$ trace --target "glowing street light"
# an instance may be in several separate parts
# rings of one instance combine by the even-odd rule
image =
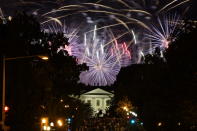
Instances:
[[[160,127],[161,125],[162,127],[162,123],[160,121],[157,125]]]
[[[128,111],[128,110],[127,106],[125,106],[122,108],[126,111]]]
[[[66,105],[63,107],[68,108],[69,108],[69,105]]]
[[[42,118],[41,122],[42,124],[46,124],[47,121],[46,118]]]
[[[51,129],[51,127],[49,126],[45,129],[48,131],[52,130]]]
[[[4,109],[5,112],[8,112],[9,111],[9,107],[7,106],[5,106]]]
[[[135,124],[136,121],[133,119],[129,122],[132,124]]]
[[[54,127],[54,123],[52,121],[50,124],[51,127]]]
[[[60,99],[60,102],[63,102],[63,99]]]
[[[40,127],[41,131],[50,131],[51,129],[52,128],[48,125],[49,123],[49,118],[48,117],[45,117],[41,118],[41,129]]]
[[[47,56],[43,56],[39,55],[38,57],[42,59],[43,60],[48,60],[50,58]]]
[[[59,127],[63,126],[63,124],[62,120],[58,120],[57,122],[58,126],[61,126]]]
[[[47,126],[43,126],[43,130],[46,130],[47,128]]]
[[[51,127],[49,126],[43,126],[43,130],[46,131],[50,131],[51,129]]]
[[[67,119],[67,120],[69,124],[71,123],[72,119],[70,118]]]

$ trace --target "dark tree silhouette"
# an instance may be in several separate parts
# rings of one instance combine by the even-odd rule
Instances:
[[[82,66],[76,64],[75,58],[69,56],[64,52],[57,54],[57,48],[61,45],[68,44],[68,39],[64,37],[62,33],[54,34],[48,34],[41,31],[39,22],[37,22],[35,18],[26,14],[23,12],[17,12],[11,21],[6,22],[1,21],[0,26],[0,55],[6,55],[6,57],[10,57],[25,56],[43,54],[48,54],[50,61],[45,62],[35,58],[23,59],[6,62],[6,104],[10,106],[10,110],[7,114],[6,123],[10,126],[12,131],[21,130],[36,130],[36,128],[39,128],[39,123],[41,115],[39,111],[41,105],[49,104],[56,105],[54,101],[48,101],[53,98],[54,98],[71,93],[74,89],[73,88],[77,87],[78,76],[80,72],[86,66],[82,65]],[[53,43],[50,47],[49,42]],[[83,103],[79,104],[83,106]],[[48,113],[50,114],[50,110]]]
[[[120,73],[115,84],[115,101],[118,101],[123,95],[127,95],[130,98],[134,105],[138,107],[138,115],[143,119],[144,123],[145,129],[149,131],[156,130],[177,130],[181,128],[183,130],[189,130],[195,126],[196,112],[195,110],[196,106],[195,102],[197,100],[196,93],[197,80],[196,75],[197,70],[196,51],[196,45],[195,43],[197,35],[195,26],[186,24],[183,28],[185,30],[175,42],[171,44],[168,50],[164,54],[165,61],[161,58],[159,53],[155,52],[155,54],[146,56],[145,64],[139,65],[133,65],[129,67],[121,69]],[[163,122],[165,126],[157,127],[158,122]],[[177,125],[180,121],[181,126]],[[182,107],[187,107],[188,109],[184,108]]]

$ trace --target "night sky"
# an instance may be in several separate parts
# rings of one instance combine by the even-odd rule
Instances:
[[[40,9],[46,11],[51,10],[56,7],[68,4],[78,4],[87,2],[91,2],[91,3],[99,1],[100,0],[70,0],[72,1],[64,0],[39,0],[39,2],[36,0],[0,0],[0,6],[2,9],[5,15],[9,15],[13,14],[16,10],[23,10],[28,12],[32,12],[32,10]],[[196,16],[197,8],[196,10],[197,2],[196,0],[190,0],[190,2],[186,2],[188,3],[182,5],[175,9],[175,10],[180,9],[180,10],[174,12],[181,13],[181,10],[186,8],[189,7],[188,10],[189,8],[187,15],[190,18],[194,20],[197,19],[197,14]],[[146,5],[153,5],[156,3],[155,7],[156,5],[159,9],[160,8],[168,3],[172,1],[173,0],[169,0],[157,2],[160,0],[150,0],[152,1],[146,0]],[[113,5],[115,0],[111,0],[110,4]],[[99,2],[102,3],[103,1]],[[124,0],[126,1],[128,0]],[[117,6],[119,6],[118,4]],[[105,1],[104,2],[105,4]]]

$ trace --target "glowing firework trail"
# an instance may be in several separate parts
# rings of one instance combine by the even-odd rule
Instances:
[[[130,6],[125,2],[121,0],[117,0],[117,2],[118,2],[129,8],[133,8]]]
[[[1,19],[5,19],[2,9],[0,7],[0,17]]]
[[[59,48],[59,51],[63,50],[67,51],[69,55],[74,56],[77,58],[79,64],[85,63],[89,68],[87,71],[83,71],[80,75],[80,82],[81,82],[87,85],[96,86],[103,86],[110,85],[114,83],[117,75],[122,67],[128,66],[132,63],[140,63],[142,58],[151,50],[152,51],[158,46],[162,51],[166,49],[176,36],[176,26],[179,22],[177,17],[171,18],[158,19],[157,23],[158,22],[157,26],[151,27],[147,25],[145,20],[151,20],[152,15],[147,11],[142,8],[141,4],[146,5],[145,0],[141,0],[136,2],[128,0],[122,0],[112,1],[117,4],[122,5],[117,8],[114,4],[108,5],[102,4],[101,0],[100,0],[95,3],[84,3],[73,5],[67,5],[48,12],[41,16],[47,19],[40,24],[44,24],[51,21],[55,21],[57,25],[63,26],[60,21],[60,19],[70,16],[74,18],[81,19],[77,16],[81,15],[83,20],[86,20],[87,23],[98,23],[105,26],[98,28],[96,26],[92,29],[82,34],[83,38],[80,39],[80,41],[75,42],[70,41],[72,38],[76,39],[78,34],[74,31],[64,36],[69,37],[70,44]],[[140,25],[135,28],[137,32],[139,26],[144,28],[150,31],[146,36],[149,38],[150,46],[143,44],[148,41],[144,39],[143,40],[144,34],[143,32],[136,33],[130,28],[130,24]],[[158,13],[170,9],[174,8],[185,3],[190,0],[186,0],[180,3],[178,0],[172,0],[172,1],[159,10]],[[111,35],[114,30],[117,30],[116,26],[124,26],[124,28],[119,28],[121,33],[115,34],[116,36]],[[157,4],[152,5],[155,7],[151,7],[151,11],[157,9]],[[118,43],[118,41],[123,41],[125,37],[129,42]],[[131,41],[126,38],[127,35],[132,35]],[[110,33],[108,32],[110,27],[114,27]],[[51,26],[50,30],[54,29],[57,27]],[[107,32],[97,32],[102,30],[103,29]],[[136,38],[136,34],[138,34],[138,41]],[[53,15],[56,17],[47,17]],[[129,45],[134,44],[131,46]]]
[[[129,50],[128,49],[128,48],[132,42],[130,42],[127,46],[125,42],[122,44],[118,44],[117,39],[118,39],[127,34],[131,32],[126,32],[122,34],[119,36],[115,37],[111,31],[111,35],[114,37],[112,37],[113,39],[109,42],[104,45],[105,46],[111,44],[112,44],[111,52],[113,56],[114,55],[118,57],[117,58],[116,64],[117,62],[120,63],[121,67],[126,67],[130,65],[131,63],[131,55]]]
[[[121,0],[118,1],[118,3],[124,3],[125,6],[129,7],[129,9],[116,9],[110,6],[105,5],[96,3],[83,3],[79,5],[69,5],[63,6],[55,10],[53,10],[42,15],[42,17],[43,17],[52,13],[56,13],[69,10],[71,11],[71,9],[74,13],[64,15],[56,17],[55,18],[55,19],[59,19],[64,18],[68,16],[75,15],[83,13],[89,13],[87,12],[98,13],[102,13],[106,15],[113,15],[125,18],[130,21],[132,21],[137,24],[138,24],[143,27],[149,30],[151,29],[146,25],[146,24],[139,20],[134,18],[131,18],[125,15],[122,11],[127,12],[139,13],[143,13],[150,16],[152,15],[148,12],[143,10],[137,9],[131,9],[131,7],[125,2]],[[107,10],[93,10],[89,9],[89,5],[96,6],[95,9],[96,7],[100,7],[102,8]],[[40,24],[44,24],[51,21],[53,19],[48,19],[50,20],[46,20]],[[124,20],[120,19],[122,20],[120,21],[126,21]],[[111,11],[106,11],[109,10]]]
[[[114,42],[118,39],[131,32],[126,32],[120,35],[115,38],[114,38],[110,41],[103,46],[106,46]]]
[[[64,11],[68,11],[72,9],[56,9],[58,10],[54,10],[46,13],[41,16],[43,17],[50,14],[59,12]]]
[[[111,12],[102,10],[86,10],[82,11],[78,11],[74,13],[69,14],[60,16],[52,19],[51,17],[50,19],[40,23],[43,24],[44,24],[53,20],[58,19],[64,18],[68,16],[75,15],[73,14],[78,14],[86,12],[101,13],[115,15],[120,16],[126,18],[131,21],[136,22],[134,23],[138,24],[147,29],[150,30],[150,29],[146,24],[139,20],[132,18],[126,16],[120,13]]]
[[[120,11],[116,9],[105,5],[94,3],[84,3],[82,4],[88,5],[92,5],[104,8],[112,10],[117,11],[119,12]]]
[[[76,8],[81,8],[85,6],[79,5],[66,5],[68,6],[63,6],[55,10],[50,11],[41,15],[43,17],[50,14],[64,11],[73,11],[77,12],[77,9],[75,9]],[[74,9],[73,8],[73,7],[76,7]]]
[[[182,2],[181,2],[176,5],[172,7],[167,10],[168,11],[181,5],[190,1],[192,0],[186,0]]]
[[[125,42],[122,44],[118,44],[117,39],[121,38],[123,36],[128,33],[131,33],[129,32],[123,33],[123,34],[117,37],[114,36],[111,30],[111,34],[113,39],[109,42],[104,45],[105,46],[109,44],[110,43],[112,44],[111,49],[112,56],[113,55],[117,56],[117,63],[118,61],[121,65],[121,67],[125,67],[130,65],[131,63],[131,55],[129,50],[128,49],[128,48],[132,42],[130,42],[127,46]]]
[[[141,50],[140,52],[141,56],[145,57],[143,56],[145,56],[143,52]]]
[[[67,6],[63,6],[58,9],[60,9],[64,8],[77,7],[85,7],[81,5],[65,5]]]
[[[130,30],[126,23],[121,20],[117,18],[113,18],[120,23],[130,32]]]
[[[151,16],[153,16],[148,12],[143,10],[131,9],[122,9],[122,11],[132,12],[141,13]]]
[[[187,3],[188,2],[192,0],[185,0],[181,2],[179,0],[173,0],[172,2],[169,3],[159,10],[157,13],[159,13],[164,10],[167,9],[166,11],[172,10],[170,10],[175,8],[183,4]],[[173,7],[167,8],[172,5],[175,4]],[[179,2],[178,4],[177,2]],[[177,3],[177,4],[176,3]]]
[[[43,16],[49,15],[50,14],[59,12],[64,11],[76,10],[75,8],[79,8],[83,8],[85,6],[79,5],[66,5],[68,6],[63,6],[55,10],[50,11],[42,15]],[[73,7],[75,7],[74,10]]]
[[[42,25],[49,22],[54,21],[60,24],[61,25],[62,25],[60,20],[58,20],[62,18],[62,16],[60,17],[46,17],[49,19],[40,23]]]
[[[135,34],[133,30],[132,29],[132,33],[134,40],[134,44],[137,44],[137,42]]]
[[[108,14],[120,16],[126,18],[131,21],[134,21],[135,23],[140,25],[145,28],[149,30],[151,30],[146,24],[139,20],[132,18],[126,16],[120,13],[111,12],[107,11],[99,10],[87,10],[83,11],[78,11],[82,13],[83,12],[87,12],[100,13]]]
[[[138,58],[137,62],[138,64],[142,62],[142,57],[143,59],[145,55],[144,54],[141,48],[138,53],[140,54],[138,54]]]
[[[53,10],[42,15],[43,16],[45,16],[49,14],[53,13],[62,12],[60,11],[74,10],[72,9],[73,7],[78,8],[82,8],[85,6],[79,5],[66,5],[68,6],[63,6],[58,9],[54,10]],[[105,5],[93,3],[82,3],[85,5],[92,5],[101,7],[112,10],[116,11],[120,11],[118,10],[113,8]]]
[[[96,29],[97,29],[96,25],[95,25],[93,37],[93,40],[95,40],[96,36]]]
[[[115,55],[117,58],[117,62],[120,62],[121,67],[126,67],[130,65],[131,63],[131,55],[129,49],[128,51],[128,47],[125,42],[122,44],[118,44],[116,39],[115,44],[112,48],[111,53],[112,51],[112,55]]]
[[[99,3],[104,0],[99,0],[95,3]]]
[[[173,0],[173,1],[169,3],[159,10],[157,13],[159,13],[174,3],[178,1],[179,0]]]
[[[62,25],[62,24],[60,20],[56,18],[50,17],[48,17],[49,19],[55,22],[57,22],[61,27]]]
[[[116,27],[114,26],[122,25],[122,23],[116,23],[118,24],[114,24],[103,26],[99,28],[97,28],[97,31],[99,31],[99,30],[111,27]],[[84,33],[89,33],[95,30],[90,30]],[[127,24],[134,23],[132,22],[124,22]]]

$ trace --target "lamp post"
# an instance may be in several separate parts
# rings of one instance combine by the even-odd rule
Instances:
[[[4,108],[7,106],[5,106],[5,102],[6,96],[5,98],[6,94],[6,80],[5,75],[6,65],[6,61],[11,60],[22,59],[29,58],[38,57],[42,59],[43,60],[48,60],[48,57],[43,55],[33,55],[31,56],[23,56],[19,57],[5,58],[7,57],[3,56],[3,81],[2,96],[2,122],[1,120],[2,130],[4,131],[8,130],[7,129],[5,125],[5,121],[6,115],[5,117],[5,112]]]
[[[4,124],[5,120],[5,114],[4,110],[5,104],[5,56],[3,56],[3,82],[2,95],[2,130],[5,131],[5,122]]]

